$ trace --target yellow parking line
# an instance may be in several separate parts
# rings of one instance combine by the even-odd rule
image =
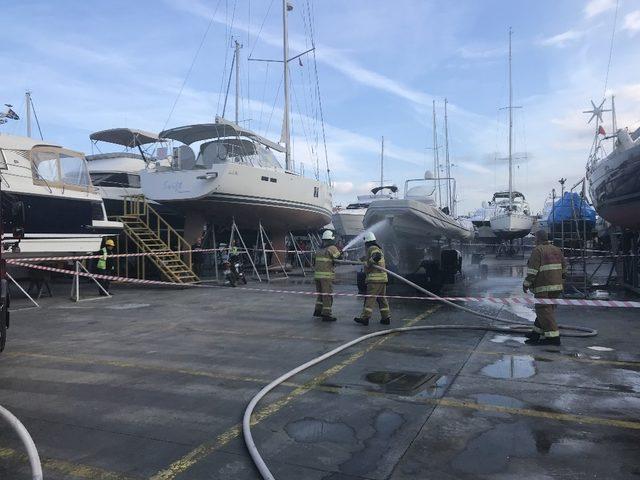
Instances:
[[[275,413],[299,396],[315,388],[332,376],[336,374],[362,357],[368,352],[387,341],[391,335],[376,340],[363,349],[356,352],[343,361],[329,368],[303,385],[298,387],[286,396],[258,411],[252,419],[252,426]],[[216,450],[222,447],[241,434],[241,424],[236,424],[213,441],[202,444],[188,454],[172,463],[169,467],[159,472],[150,479],[152,480],[172,480],[178,475],[184,472]],[[403,326],[411,326],[426,317],[439,307],[435,306],[429,310],[406,322]]]
[[[57,459],[47,458],[41,458],[41,462],[45,476],[47,471],[59,473],[69,477],[92,480],[133,480],[140,479],[143,477],[132,477],[119,473],[107,471],[102,469],[86,465],[82,465]],[[28,456],[25,454],[10,448],[0,448],[0,459],[7,460],[11,460],[22,463],[28,468]]]

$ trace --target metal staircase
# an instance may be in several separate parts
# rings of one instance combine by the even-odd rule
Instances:
[[[167,280],[177,283],[190,283],[200,281],[192,269],[192,261],[191,248],[187,241],[160,216],[150,205],[142,195],[124,196],[124,204],[123,215],[117,218],[123,223],[123,231],[141,253],[157,253],[147,256]]]

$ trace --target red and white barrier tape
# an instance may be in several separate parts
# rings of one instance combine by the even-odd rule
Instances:
[[[521,304],[533,305],[537,304],[575,306],[605,307],[612,308],[640,308],[640,302],[612,300],[553,299],[526,297],[508,297],[504,298],[494,297],[440,297],[447,300],[458,302],[484,302],[496,304]],[[136,279],[75,271],[11,260],[12,264],[38,270],[49,271],[71,275],[79,275],[84,277],[109,280],[114,282],[155,285],[176,287],[205,288],[219,288],[221,286],[196,284],[179,284],[171,282]],[[270,289],[250,287],[236,287],[236,290],[252,291],[257,292],[316,296],[318,292],[310,291],[301,291],[278,289]],[[406,296],[390,295],[386,298],[394,299],[438,301],[439,299],[421,296]],[[373,295],[334,292],[329,295],[336,297],[367,297]]]

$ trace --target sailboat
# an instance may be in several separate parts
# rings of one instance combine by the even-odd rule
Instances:
[[[382,137],[381,146],[380,173],[380,180],[379,185],[371,190],[371,194],[361,195],[357,195],[357,202],[349,204],[344,208],[337,208],[332,217],[332,222],[335,228],[337,235],[347,242],[362,233],[364,229],[363,220],[367,209],[370,204],[375,201],[395,198],[398,188],[394,185],[385,185],[384,180],[384,137]]]
[[[530,214],[530,208],[523,194],[513,190],[513,157],[512,153],[513,133],[513,102],[512,75],[512,49],[511,42],[512,32],[510,28],[509,33],[509,123],[508,145],[509,187],[508,192],[496,192],[492,200],[496,207],[495,215],[490,220],[490,224],[491,228],[498,239],[511,241],[515,239],[524,237],[530,233],[533,223],[533,218]]]
[[[319,229],[331,221],[332,205],[329,185],[317,179],[306,178],[293,170],[290,128],[290,110],[288,62],[292,60],[288,53],[288,13],[291,7],[283,0],[283,47],[284,93],[283,144],[274,142],[238,124],[239,96],[239,47],[235,52],[236,98],[236,117],[234,123],[222,117],[216,117],[215,123],[190,125],[173,128],[160,132],[159,138],[181,144],[174,147],[171,165],[141,172],[141,186],[147,197],[183,212],[185,216],[185,238],[191,243],[201,234],[204,223],[209,221],[219,225],[230,225],[233,220],[239,228],[257,230],[260,225],[268,231],[276,248],[283,248],[287,233],[293,231],[311,231]],[[273,152],[284,153],[285,165],[283,169]]]

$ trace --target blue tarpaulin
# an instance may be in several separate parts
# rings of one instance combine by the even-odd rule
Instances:
[[[593,207],[577,193],[573,192],[565,192],[563,196],[556,201],[549,215],[547,220],[549,224],[572,220],[584,220],[588,224],[595,225],[596,213]]]

